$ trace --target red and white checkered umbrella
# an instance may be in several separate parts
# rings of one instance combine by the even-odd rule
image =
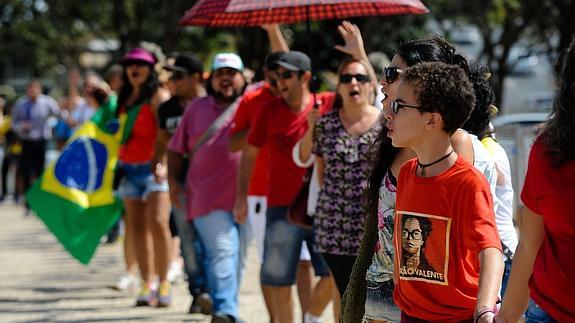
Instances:
[[[420,0],[199,0],[192,8],[188,10],[179,23],[185,25],[195,25],[215,27],[242,26],[259,26],[274,23],[291,24],[306,21],[312,21],[332,19],[344,19],[349,17],[412,14],[425,14],[429,11]]]

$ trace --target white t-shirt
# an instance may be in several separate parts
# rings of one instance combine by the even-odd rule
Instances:
[[[492,138],[486,138],[481,141],[484,146],[492,157],[494,158],[496,169],[499,175],[503,176],[502,183],[496,186],[494,198],[496,224],[499,232],[500,238],[505,246],[515,253],[518,243],[518,237],[513,222],[513,208],[514,192],[512,184],[512,180],[509,159],[504,149]]]
[[[299,167],[304,168],[308,168],[313,166],[312,176],[310,182],[308,197],[307,214],[311,216],[315,213],[316,210],[318,197],[320,189],[318,177],[318,173],[317,168],[315,164],[316,157],[314,154],[310,154],[310,158],[306,161],[302,161],[300,156],[299,149],[301,144],[301,140],[297,142],[292,151],[292,158],[295,164]]]

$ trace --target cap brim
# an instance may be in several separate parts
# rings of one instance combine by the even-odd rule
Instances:
[[[186,69],[185,68],[174,65],[166,65],[162,68],[169,71],[174,71],[188,73],[190,72]]]
[[[302,70],[300,68],[296,66],[286,62],[279,61],[275,63],[278,66],[280,66],[288,70],[293,71],[298,71]]]

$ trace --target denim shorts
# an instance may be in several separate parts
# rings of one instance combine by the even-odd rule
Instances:
[[[525,314],[525,319],[526,317],[525,323],[553,323],[558,322],[553,319],[550,315],[532,300],[530,298],[528,308]]]
[[[393,296],[394,284],[392,279],[384,282],[376,282],[367,280],[366,285],[367,289],[365,305],[365,312],[364,317],[367,319],[394,322],[399,322],[401,319],[401,312],[398,306],[393,302]]]
[[[325,277],[329,276],[329,269],[323,258],[320,254],[313,251],[313,234],[311,230],[304,229],[289,222],[287,218],[287,207],[269,207],[266,213],[267,217],[264,244],[264,248],[263,263],[261,269],[261,282],[263,285],[280,286],[286,286],[293,285],[296,280],[296,276],[302,243],[305,240],[310,251],[311,260],[316,276]]]
[[[167,180],[157,184],[151,170],[151,164],[149,163],[130,164],[122,163],[118,164],[120,169],[123,173],[123,178],[118,189],[118,193],[122,198],[145,199],[150,192],[168,192],[168,187]]]

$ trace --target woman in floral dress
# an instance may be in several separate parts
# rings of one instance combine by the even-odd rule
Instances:
[[[340,295],[343,295],[349,279],[363,233],[365,214],[363,206],[363,194],[367,181],[369,169],[369,152],[382,126],[378,121],[380,110],[371,104],[374,88],[368,67],[358,60],[349,60],[342,63],[339,70],[339,82],[337,86],[337,98],[333,110],[321,117],[315,125],[313,136],[313,152],[317,157],[316,164],[318,168],[320,188],[317,209],[314,217],[315,249],[323,254],[336,282]]]

